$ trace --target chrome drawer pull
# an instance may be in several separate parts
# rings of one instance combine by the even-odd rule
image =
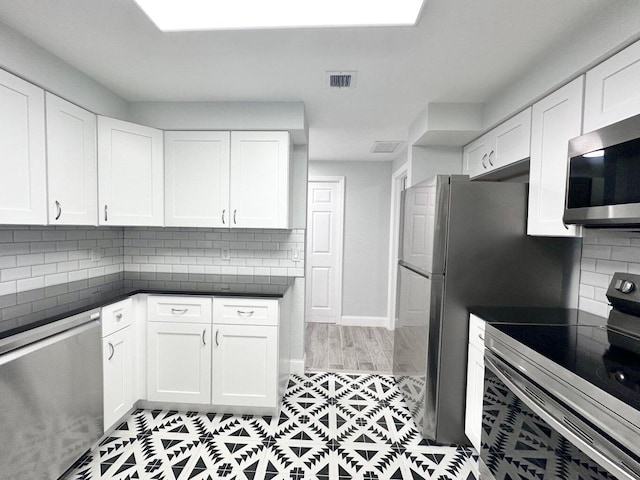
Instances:
[[[172,306],[171,311],[172,313],[176,314],[183,314],[187,312],[188,310],[188,308],[181,309],[173,308]]]
[[[115,353],[115,349],[112,343],[110,341],[108,344],[110,348],[111,352],[108,358],[108,360],[111,360],[113,357]]]
[[[484,341],[485,338],[484,337],[482,334],[478,334],[478,338],[483,341]]]
[[[254,313],[254,311],[245,311],[237,310],[237,313],[241,316],[245,316],[249,317],[253,315]]]
[[[118,313],[117,315],[116,313],[116,320],[118,321],[122,319],[123,315],[122,313]]]

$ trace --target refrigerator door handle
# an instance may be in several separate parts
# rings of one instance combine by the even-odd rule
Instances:
[[[399,261],[398,264],[402,267],[428,279],[431,279],[431,274],[414,267],[410,265],[403,261]]]

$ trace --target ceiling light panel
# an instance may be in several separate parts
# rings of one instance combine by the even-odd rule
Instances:
[[[178,31],[285,28],[316,27],[383,26],[399,26],[416,25],[424,0],[247,0],[134,0],[161,31]]]

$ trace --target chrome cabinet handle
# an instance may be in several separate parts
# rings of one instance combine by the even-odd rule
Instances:
[[[486,170],[487,166],[486,163],[487,155],[486,153],[482,158],[482,163],[481,161],[483,168],[485,168]]]
[[[177,314],[175,313],[183,314],[187,312],[188,310],[188,308],[181,309],[173,308],[172,306],[171,311],[172,313]]]
[[[484,335],[480,334],[478,334],[478,338],[483,341],[485,340],[485,339]]]
[[[225,223],[225,217],[226,209],[223,209],[222,214],[222,222],[224,226]]]
[[[206,328],[204,331],[203,329],[202,337],[203,345],[206,346],[206,341],[205,337],[206,333]]]
[[[119,321],[122,319],[123,315],[122,313],[118,313],[117,315],[116,313],[116,320]]]
[[[104,211],[104,220],[107,221],[108,221],[108,205],[105,204]]]
[[[216,330],[215,340],[216,346],[219,346],[218,338],[219,332],[219,330]]]
[[[234,209],[233,218],[234,225],[237,224],[236,217],[237,211],[238,210]]]
[[[115,353],[115,349],[112,343],[110,341],[108,344],[110,348],[111,352],[108,358],[108,360],[111,360],[113,357]]]
[[[254,311],[245,311],[237,310],[237,313],[241,316],[245,316],[249,317],[253,315],[254,313]]]
[[[494,166],[494,162],[493,164],[492,159],[494,156],[494,151],[492,150],[489,155],[488,157],[488,161],[491,166]]]
[[[58,220],[60,217],[62,212],[61,207],[61,206],[60,202],[56,200],[55,203],[57,210],[57,214],[55,218],[55,220]]]

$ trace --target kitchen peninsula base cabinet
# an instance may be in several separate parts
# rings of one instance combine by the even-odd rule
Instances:
[[[289,378],[290,350],[290,298],[286,293],[282,299],[273,298],[174,296],[151,295],[147,299],[146,398],[136,403],[140,407],[267,415],[276,415]]]
[[[471,314],[470,318],[469,331],[467,373],[466,407],[465,416],[465,433],[467,437],[471,442],[476,451],[480,452],[482,421],[482,416],[484,385],[484,333],[486,322]]]

